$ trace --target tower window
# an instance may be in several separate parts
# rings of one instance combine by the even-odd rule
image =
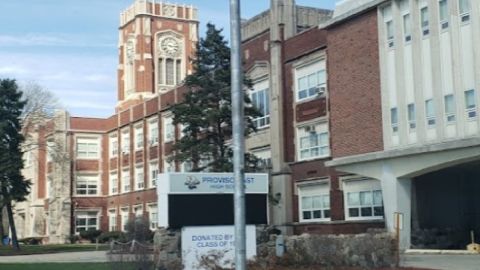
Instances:
[[[176,60],[176,84],[179,85],[181,81],[181,60]]]
[[[172,59],[167,59],[166,62],[166,84],[169,85],[174,85],[174,60]]]
[[[164,62],[162,58],[161,57],[158,61],[158,83],[160,84],[164,84]]]

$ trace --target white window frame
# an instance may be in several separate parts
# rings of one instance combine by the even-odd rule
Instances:
[[[126,230],[126,226],[128,223],[130,218],[129,215],[129,207],[122,207],[120,210],[120,216],[121,222],[120,226],[121,226],[120,230],[123,232],[127,231]]]
[[[297,184],[298,198],[298,208],[299,222],[305,223],[323,221],[330,221],[331,219],[330,187],[328,181],[320,181],[305,183],[301,183]],[[313,201],[314,197],[321,200],[321,206],[313,207]],[[309,198],[312,200],[311,207],[305,208],[304,201],[305,203],[304,197],[305,199]],[[312,218],[304,218],[304,212],[309,212]],[[320,218],[315,218],[314,215],[320,210]]]
[[[425,37],[429,36],[430,32],[430,18],[429,7],[425,4],[421,6],[420,7],[420,25],[422,32],[422,36]],[[423,10],[427,11],[426,12],[426,18],[422,16],[424,15]]]
[[[159,135],[158,118],[156,118],[148,120],[148,142],[149,146],[153,146],[158,145],[159,139]]]
[[[301,102],[317,98],[317,97],[325,95],[327,91],[327,79],[326,60],[322,57],[321,59],[317,59],[313,61],[295,68],[294,74],[295,82],[295,102]],[[318,82],[312,86],[309,81],[310,76],[314,76],[315,74]],[[305,79],[307,80],[307,88],[303,89],[300,89],[300,81]],[[320,75],[322,72],[324,75],[324,81],[319,81]],[[300,92],[304,91],[307,93],[305,97],[300,97]],[[313,90],[315,93],[311,95],[310,90],[318,87],[317,91]]]
[[[109,144],[110,150],[109,152],[110,158],[119,156],[118,155],[118,138],[115,133],[115,135],[113,136],[109,136]]]
[[[402,22],[402,27],[404,43],[407,44],[411,42],[412,38],[412,26],[413,28],[412,21],[412,16],[410,12],[410,5],[409,0],[402,0],[400,3],[400,7]]]
[[[363,178],[348,178],[346,179],[342,179],[342,184],[344,195],[344,202],[345,220],[384,220],[384,211],[383,194],[380,181],[375,179]],[[372,197],[371,198],[371,203],[369,204],[362,205],[360,197],[360,193],[370,193]],[[359,203],[354,205],[349,205],[349,194],[354,194],[359,193]],[[380,191],[382,195],[382,202],[380,203],[374,201],[374,192],[377,192]],[[371,216],[362,216],[362,208],[371,208],[372,214]],[[358,209],[358,216],[350,216],[350,209]],[[375,208],[379,208],[377,207],[382,207],[382,215],[375,215]]]
[[[175,166],[175,162],[173,161],[168,162],[169,157],[164,157],[163,162],[163,173],[175,172],[176,170]]]
[[[109,209],[108,212],[109,231],[112,232],[112,231],[116,231],[118,230],[117,225],[117,213],[116,209]]]
[[[458,9],[460,18],[460,22],[463,24],[467,24],[470,22],[471,18],[470,19],[471,7],[471,0],[458,0]],[[462,2],[465,2],[468,8],[467,9],[467,10],[462,12]]]
[[[111,172],[109,176],[109,187],[110,193],[111,195],[118,194],[118,176],[117,172]]]
[[[99,228],[99,221],[100,223],[99,216],[99,211],[97,210],[86,210],[82,211],[76,211],[75,214],[75,233],[78,234],[80,233],[79,227],[81,228],[85,228],[84,232],[85,231],[92,229],[98,230]],[[85,219],[85,225],[78,225],[78,220],[81,219]],[[90,219],[95,219],[95,225],[90,224]]]
[[[55,146],[55,142],[51,140],[47,140],[46,146],[47,158],[47,162],[51,162],[53,159],[53,154]]]
[[[407,104],[407,119],[409,131],[411,134],[411,132],[415,132],[417,127],[416,120],[416,107],[415,103],[409,103],[411,104]],[[410,110],[411,107],[414,110]]]
[[[160,175],[159,165],[158,161],[153,161],[149,163],[149,175],[150,183],[149,183],[151,188],[156,187],[157,182],[158,184],[159,173]]]
[[[123,170],[122,172],[121,179],[122,177],[121,185],[121,189],[122,193],[126,193],[132,191],[131,187],[130,170],[126,169],[128,170]]]
[[[142,150],[144,147],[144,132],[143,125],[136,125],[134,131],[135,143],[134,145],[135,151]]]
[[[158,226],[158,211],[157,204],[150,204],[149,206],[148,204],[149,222],[150,226],[149,226],[152,231],[156,230]]]
[[[475,121],[477,118],[477,110],[476,93],[475,89],[471,89],[464,92],[465,100],[465,110],[466,116],[467,121]],[[466,96],[470,93],[474,94],[473,95],[473,104],[469,106],[468,101],[468,97]]]
[[[449,4],[448,0],[438,0],[439,13],[440,29],[442,31],[448,30],[449,26]],[[446,5],[446,18],[443,18],[442,20],[442,7],[441,3],[444,2]]]
[[[270,98],[269,81],[270,80],[266,79],[255,83],[249,94],[250,98],[252,102],[252,106],[256,107],[262,115],[256,118],[252,119],[253,122],[257,129],[268,128],[270,125]],[[263,106],[264,112],[261,111],[262,108],[258,108],[254,101],[258,101],[258,98],[253,99],[257,96],[263,91]]]
[[[100,156],[100,141],[98,137],[77,137],[76,140],[76,158],[79,159],[98,159]],[[81,146],[85,146],[85,150],[80,150]],[[83,153],[85,154],[80,154]]]
[[[100,196],[100,176],[95,174],[78,174],[80,175],[76,175],[75,184],[75,196],[90,197]],[[85,183],[85,187],[81,188],[79,188],[79,183]],[[79,190],[85,191],[85,194],[79,193]],[[90,193],[91,191],[95,191],[95,193]]]
[[[330,146],[329,142],[330,138],[328,127],[328,122],[316,122],[314,123],[302,124],[296,128],[297,142],[297,160],[301,161],[322,158],[326,158],[330,156]],[[313,136],[313,134],[316,134],[318,143],[317,145],[308,147],[302,148],[302,139],[306,139],[309,136]],[[304,150],[309,150],[310,154],[308,157],[302,157],[302,151],[306,151]],[[326,135],[326,144],[322,144],[321,141],[322,135]],[[312,151],[316,149],[317,147],[318,155],[313,156],[311,155]],[[322,149],[327,149],[326,153],[322,154]],[[309,132],[309,134],[305,133]]]
[[[260,164],[259,163],[259,168],[271,169],[272,167],[271,153],[271,149],[269,148],[264,148],[260,149],[256,149],[251,151],[259,160]]]
[[[433,99],[427,99],[425,102],[425,110],[426,124],[427,128],[431,129],[436,127],[436,119],[435,104]],[[433,111],[429,112],[429,108],[433,109],[431,110]]]
[[[456,108],[455,97],[453,94],[449,94],[444,96],[444,105],[445,121],[447,125],[452,124],[454,124],[456,121]],[[451,104],[450,105],[453,106],[452,111],[448,111],[449,108],[449,102],[451,102]],[[448,100],[451,96],[451,101]]]
[[[135,169],[134,174],[135,172],[135,190],[141,190],[145,189],[145,180],[144,169],[143,165],[139,166],[136,166]]]
[[[391,123],[391,130],[394,135],[398,134],[399,128],[399,127],[398,108],[396,107],[390,109]]]
[[[144,213],[144,209],[142,204],[138,204],[140,205],[134,205],[133,208],[133,212],[136,220],[137,219],[142,218]]]
[[[174,141],[175,137],[175,125],[173,125],[173,115],[165,115],[162,117],[162,121],[163,133],[164,134],[163,139],[165,143]]]
[[[130,153],[130,129],[128,128],[123,130],[122,129],[121,136],[121,144],[122,154],[124,154],[125,155]]]

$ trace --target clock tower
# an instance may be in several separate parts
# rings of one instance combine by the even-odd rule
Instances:
[[[198,38],[198,20],[197,9],[191,6],[168,3],[152,0],[136,0],[134,4],[121,13],[120,19],[119,36],[118,96],[117,111],[122,111],[147,99],[157,94],[169,91],[182,83],[186,75],[191,74],[192,70],[191,60],[194,56],[194,52]]]

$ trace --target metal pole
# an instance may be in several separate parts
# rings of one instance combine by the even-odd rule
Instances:
[[[241,56],[241,37],[240,0],[230,0],[230,15],[231,37],[231,76],[232,98],[232,113],[233,135],[233,147],[234,155],[233,159],[235,184],[234,197],[235,240],[235,270],[246,270],[246,239],[245,204],[244,169],[244,154],[245,150],[244,139],[244,105],[243,82]]]

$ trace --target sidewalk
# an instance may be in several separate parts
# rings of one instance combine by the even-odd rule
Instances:
[[[6,256],[0,256],[0,264],[3,263],[47,263],[78,262],[107,262],[107,257],[106,255],[107,251],[87,251],[85,252],[70,252],[58,253],[46,254],[28,255]]]

